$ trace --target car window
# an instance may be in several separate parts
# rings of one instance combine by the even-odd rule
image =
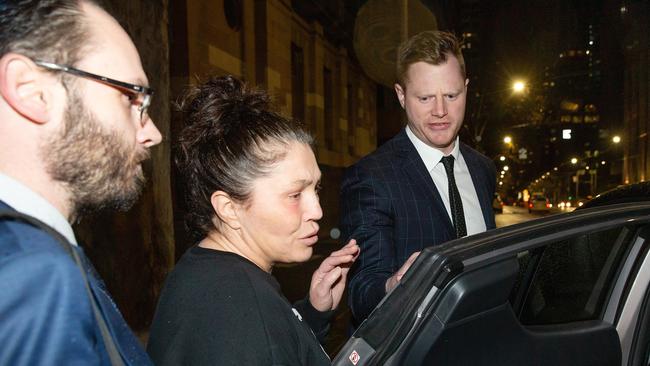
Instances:
[[[525,325],[539,325],[564,323],[576,321],[597,319],[601,313],[626,249],[630,242],[629,230],[621,227],[583,235],[550,244],[534,251],[519,253],[520,275],[514,290],[520,292],[521,305],[513,301],[518,296],[511,296],[514,308],[521,307],[519,311],[521,323]]]

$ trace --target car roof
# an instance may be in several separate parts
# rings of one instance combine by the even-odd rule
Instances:
[[[620,186],[616,188],[598,195],[593,200],[586,202],[583,206],[577,209],[583,209],[597,207],[614,204],[623,203],[645,201],[650,201],[650,181]]]

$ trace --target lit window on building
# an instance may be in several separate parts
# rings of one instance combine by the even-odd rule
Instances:
[[[584,111],[590,113],[596,112],[597,109],[595,105],[593,104],[586,104],[584,107]]]

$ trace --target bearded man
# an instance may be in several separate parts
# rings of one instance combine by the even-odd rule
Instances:
[[[5,215],[0,223],[0,365],[149,364],[149,360],[79,247],[70,224],[89,212],[104,208],[127,209],[136,201],[144,181],[141,162],[148,157],[148,149],[161,141],[161,135],[147,113],[152,94],[137,51],[132,41],[115,19],[91,0],[0,0],[0,210]]]

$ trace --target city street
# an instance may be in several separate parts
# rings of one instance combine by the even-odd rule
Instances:
[[[560,213],[560,210],[552,210],[548,213],[528,213],[527,209],[522,207],[514,206],[504,206],[502,214],[496,213],[495,218],[497,227],[502,227],[511,225],[527,221],[545,216],[551,214]]]

